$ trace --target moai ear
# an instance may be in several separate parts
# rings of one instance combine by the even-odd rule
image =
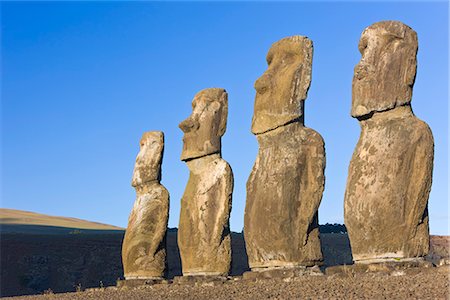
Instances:
[[[406,53],[408,58],[407,59],[405,63],[404,74],[403,78],[406,85],[410,86],[412,88],[414,84],[416,76],[417,64],[417,57],[416,59],[417,51],[417,47],[414,49],[407,49],[405,50],[409,53]]]
[[[157,164],[160,166],[162,163],[163,158],[164,154],[164,148],[165,144],[164,139],[164,134],[162,131],[157,133],[157,137],[155,141],[158,150],[157,151]],[[161,173],[161,167],[159,170],[159,173]],[[159,174],[159,179],[161,178],[161,174]]]
[[[297,96],[299,100],[304,100],[307,98],[307,94],[311,83],[312,69],[313,47],[313,43],[310,39],[306,38],[304,40],[303,52],[302,57],[303,55],[303,60],[301,65],[300,74],[300,80],[298,88]]]
[[[400,43],[400,49],[396,49],[396,51],[400,51],[404,61],[402,78],[404,83],[408,86],[412,88],[415,81],[417,65],[417,58],[418,42],[417,33],[413,30],[405,25],[401,26],[392,26],[389,31],[389,34],[394,36]]]
[[[228,95],[226,91],[224,91],[220,97],[219,104],[220,102],[220,107],[219,111],[220,115],[220,119],[219,132],[218,132],[220,136],[223,136],[226,130],[227,123],[228,107]]]
[[[409,89],[412,89],[415,81],[416,73],[416,62],[408,59],[407,63],[406,61],[405,72],[403,78],[405,85],[408,86]],[[409,92],[412,93],[412,92],[413,91]]]

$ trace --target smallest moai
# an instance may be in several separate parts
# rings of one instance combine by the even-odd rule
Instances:
[[[136,190],[137,197],[130,215],[123,243],[122,252],[122,256],[124,272],[124,276],[126,280],[135,279],[159,279],[163,278],[166,267],[166,235],[169,211],[169,193],[165,187],[160,184],[161,176],[161,168],[164,145],[164,137],[163,132],[158,131],[144,132],[140,144],[140,151],[137,156],[132,181],[132,185]]]
[[[227,91],[220,88],[211,88],[200,91],[195,97],[192,103],[193,110],[192,115],[178,125],[184,133],[181,160],[185,161],[190,171],[189,179],[182,199],[178,235],[178,242],[182,264],[183,276],[228,276],[231,264],[231,238],[229,226],[233,185],[233,176],[231,168],[227,162],[221,158],[221,139],[226,129],[228,105]]]

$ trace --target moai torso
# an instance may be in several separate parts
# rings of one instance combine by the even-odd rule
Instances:
[[[146,132],[141,140],[141,149],[136,159],[136,163],[134,171],[132,185],[136,188],[137,197],[130,215],[122,247],[122,257],[125,279],[147,279],[160,278],[164,276],[166,265],[166,234],[169,210],[169,194],[165,187],[160,184],[160,172],[164,142],[162,132]]]
[[[233,180],[231,169],[228,163],[215,154],[187,162],[190,172],[189,180],[181,202],[180,224],[178,233],[180,237],[179,242],[180,253],[183,264],[183,275],[228,275],[231,262],[231,241],[228,223],[229,215],[231,208],[231,203]]]
[[[313,130],[305,127],[298,123],[294,123],[276,129],[258,137],[259,147],[259,152],[247,185],[247,198],[252,200],[247,202],[246,211],[245,238],[251,269],[266,267],[309,265],[313,265],[322,260],[319,237],[317,209],[323,192],[324,168],[324,144],[320,135]],[[310,226],[315,229],[308,232]]]
[[[415,117],[411,109],[410,102],[416,67],[415,57],[417,49],[417,38],[414,31],[400,22],[381,22],[373,25],[364,31],[362,38],[364,44],[362,48],[363,59],[355,69],[355,76],[353,84],[353,102],[352,115],[360,120],[361,134],[350,164],[344,203],[345,213],[345,223],[348,231],[355,262],[372,262],[425,256],[429,249],[428,212],[427,208],[432,176],[434,144],[432,134],[427,124]],[[361,69],[372,69],[373,73],[358,74]],[[367,85],[367,82],[378,82],[379,92],[375,87]],[[391,53],[392,41],[396,43],[396,53]],[[397,78],[395,83],[382,83],[393,78]],[[394,34],[396,38],[388,38]],[[379,60],[384,60],[382,65]]]
[[[182,198],[178,236],[178,243],[182,264],[183,275],[212,275],[223,276],[228,275],[231,264],[231,239],[229,225],[229,217],[231,210],[233,183],[233,176],[232,171],[228,163],[222,159],[220,154],[221,146],[220,138],[225,133],[227,112],[227,95],[225,90],[213,88],[201,91],[195,97],[193,103],[193,112],[191,116],[180,124],[180,128],[184,131],[182,160],[186,161],[187,165],[190,170],[189,180]]]
[[[274,267],[289,267],[315,265],[322,261],[318,227],[318,210],[324,187],[325,152],[323,139],[317,132],[303,125],[303,102],[308,91],[311,75],[312,51],[312,42],[306,38],[298,36],[284,39],[274,44],[268,54],[269,69],[254,83],[257,93],[255,101],[255,112],[252,125],[252,131],[257,137],[259,145],[258,155],[247,183],[247,198],[244,222],[244,231],[249,264],[252,270]]]

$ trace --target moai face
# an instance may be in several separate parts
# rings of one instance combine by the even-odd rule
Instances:
[[[225,134],[227,120],[228,104],[227,92],[223,89],[219,88],[212,88],[203,90],[196,94],[192,102],[192,106],[193,110],[190,116],[179,124],[179,128],[184,132],[183,141],[183,149],[181,159],[184,161],[215,153],[221,153],[221,137]]]
[[[146,182],[147,183],[154,181],[160,181],[161,177],[161,165],[163,153],[164,143],[164,137],[163,132],[157,131],[153,131],[149,132],[145,132],[142,137],[140,141],[140,151],[136,158],[135,166],[133,175],[132,180],[132,186],[135,187],[143,186]]]
[[[286,124],[293,120],[300,118],[303,114],[303,100],[306,99],[311,80],[311,76],[313,45],[311,40],[306,37],[300,36],[291,36],[283,39],[273,44],[267,55],[268,68],[260,78],[256,80],[255,85],[256,94],[252,124],[252,134],[260,134]]]
[[[354,117],[361,117],[369,114],[375,111],[382,111],[406,104],[410,103],[412,95],[412,89],[415,79],[417,62],[416,57],[418,46],[417,36],[416,32],[401,22],[393,21],[382,21],[374,24],[365,29],[361,37],[358,48],[362,56],[360,62],[355,66],[352,88],[352,106],[351,115]]]

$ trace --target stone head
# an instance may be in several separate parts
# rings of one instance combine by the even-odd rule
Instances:
[[[228,95],[225,89],[219,88],[210,88],[201,91],[196,94],[192,102],[192,114],[185,120],[179,124],[179,128],[184,132],[183,141],[183,148],[181,158],[184,161],[215,153],[221,153],[221,138],[224,134],[226,130],[228,109]]]
[[[256,91],[253,120],[252,121],[252,133],[259,134],[288,123],[303,116],[303,103],[306,98],[311,81],[313,48],[313,44],[311,40],[303,36],[291,36],[283,39],[273,44],[268,52],[267,57],[268,68],[261,77],[257,79],[254,86]]]
[[[160,131],[151,131],[144,133],[140,141],[140,150],[136,158],[135,166],[132,181],[132,186],[135,187],[143,186],[147,183],[161,180],[161,167],[164,145],[164,134]]]
[[[397,21],[383,21],[374,24],[368,27],[363,31],[358,47],[362,57],[360,61],[355,67],[352,85],[352,104],[351,115],[356,118],[364,116],[376,111],[382,111],[410,103],[412,96],[412,90],[415,79],[417,63],[416,57],[418,46],[418,41],[416,32],[409,27],[402,23]]]

